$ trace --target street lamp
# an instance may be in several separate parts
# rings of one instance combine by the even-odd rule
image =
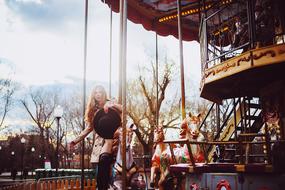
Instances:
[[[26,141],[27,140],[23,137],[20,139],[22,146],[21,161],[21,179],[23,179],[23,175],[24,165],[24,147],[25,149],[24,145]]]
[[[35,148],[33,146],[31,149],[32,157],[32,161],[31,159],[32,165],[32,178],[33,176],[34,164],[34,160],[33,162],[34,159],[33,157],[35,150]]]
[[[74,151],[72,155],[73,168],[75,168],[75,163],[74,158],[76,154],[75,153]]]
[[[4,154],[4,147],[3,150],[1,144],[0,147],[0,173],[2,173],[4,169],[5,163],[4,165],[3,160],[4,156],[3,158]]]
[[[0,152],[2,152],[2,146],[0,144]],[[0,156],[0,161],[2,161],[1,158]],[[2,154],[3,153],[0,154],[1,156]],[[0,170],[0,172],[1,172],[1,171]]]
[[[65,156],[63,154],[61,161],[61,167],[64,168],[65,168]]]
[[[15,153],[14,151],[11,151],[11,164],[12,162],[11,171],[11,176],[13,180],[15,180],[17,173],[17,171],[14,165]]]
[[[59,105],[55,108],[54,113],[54,117],[56,118],[57,122],[57,138],[56,153],[56,176],[58,176],[58,171],[59,163],[58,158],[59,160],[58,156],[59,148],[59,130],[60,120],[63,114],[63,108]]]

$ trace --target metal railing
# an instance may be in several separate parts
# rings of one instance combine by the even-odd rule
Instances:
[[[275,44],[285,43],[285,33],[284,18],[282,12],[283,11],[277,1],[268,1],[269,4],[254,5],[252,0],[240,1],[233,0],[228,3],[218,3],[209,9],[204,11],[201,23],[199,35],[201,47],[202,72],[207,69],[230,58],[236,56],[232,53],[239,51],[241,53],[255,48],[261,46],[265,46]],[[259,5],[260,9],[255,8]]]

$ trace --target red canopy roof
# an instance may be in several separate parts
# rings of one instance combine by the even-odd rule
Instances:
[[[165,36],[172,35],[178,38],[177,13],[177,0],[128,0],[128,19],[133,22],[138,24],[142,24],[145,29],[149,31],[155,31],[158,35]],[[183,40],[187,41],[198,40],[199,22],[199,13],[198,9],[199,5],[199,1],[191,0],[182,0],[181,2],[183,15],[182,20],[182,31]],[[104,0],[114,12],[119,12],[119,0]]]

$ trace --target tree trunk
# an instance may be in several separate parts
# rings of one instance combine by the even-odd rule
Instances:
[[[144,144],[143,146],[144,158],[144,167],[146,168],[150,168],[151,166],[152,151],[149,145],[148,144]]]
[[[44,167],[44,163],[45,149],[45,144],[44,133],[44,129],[42,128],[40,128],[40,138],[41,142],[44,142],[39,144],[41,144],[41,152],[40,150],[41,154],[40,161],[42,167]]]

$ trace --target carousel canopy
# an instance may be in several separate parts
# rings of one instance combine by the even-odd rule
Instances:
[[[177,13],[177,0],[128,0],[127,8],[128,12],[128,19],[133,22],[138,24],[142,24],[145,29],[149,31],[157,32],[158,35],[165,36],[172,35],[178,38]],[[199,0],[181,0],[182,13],[182,32],[183,40],[186,41],[198,40],[199,29],[200,21],[200,12],[202,5]],[[114,12],[119,12],[119,0],[103,0]]]

